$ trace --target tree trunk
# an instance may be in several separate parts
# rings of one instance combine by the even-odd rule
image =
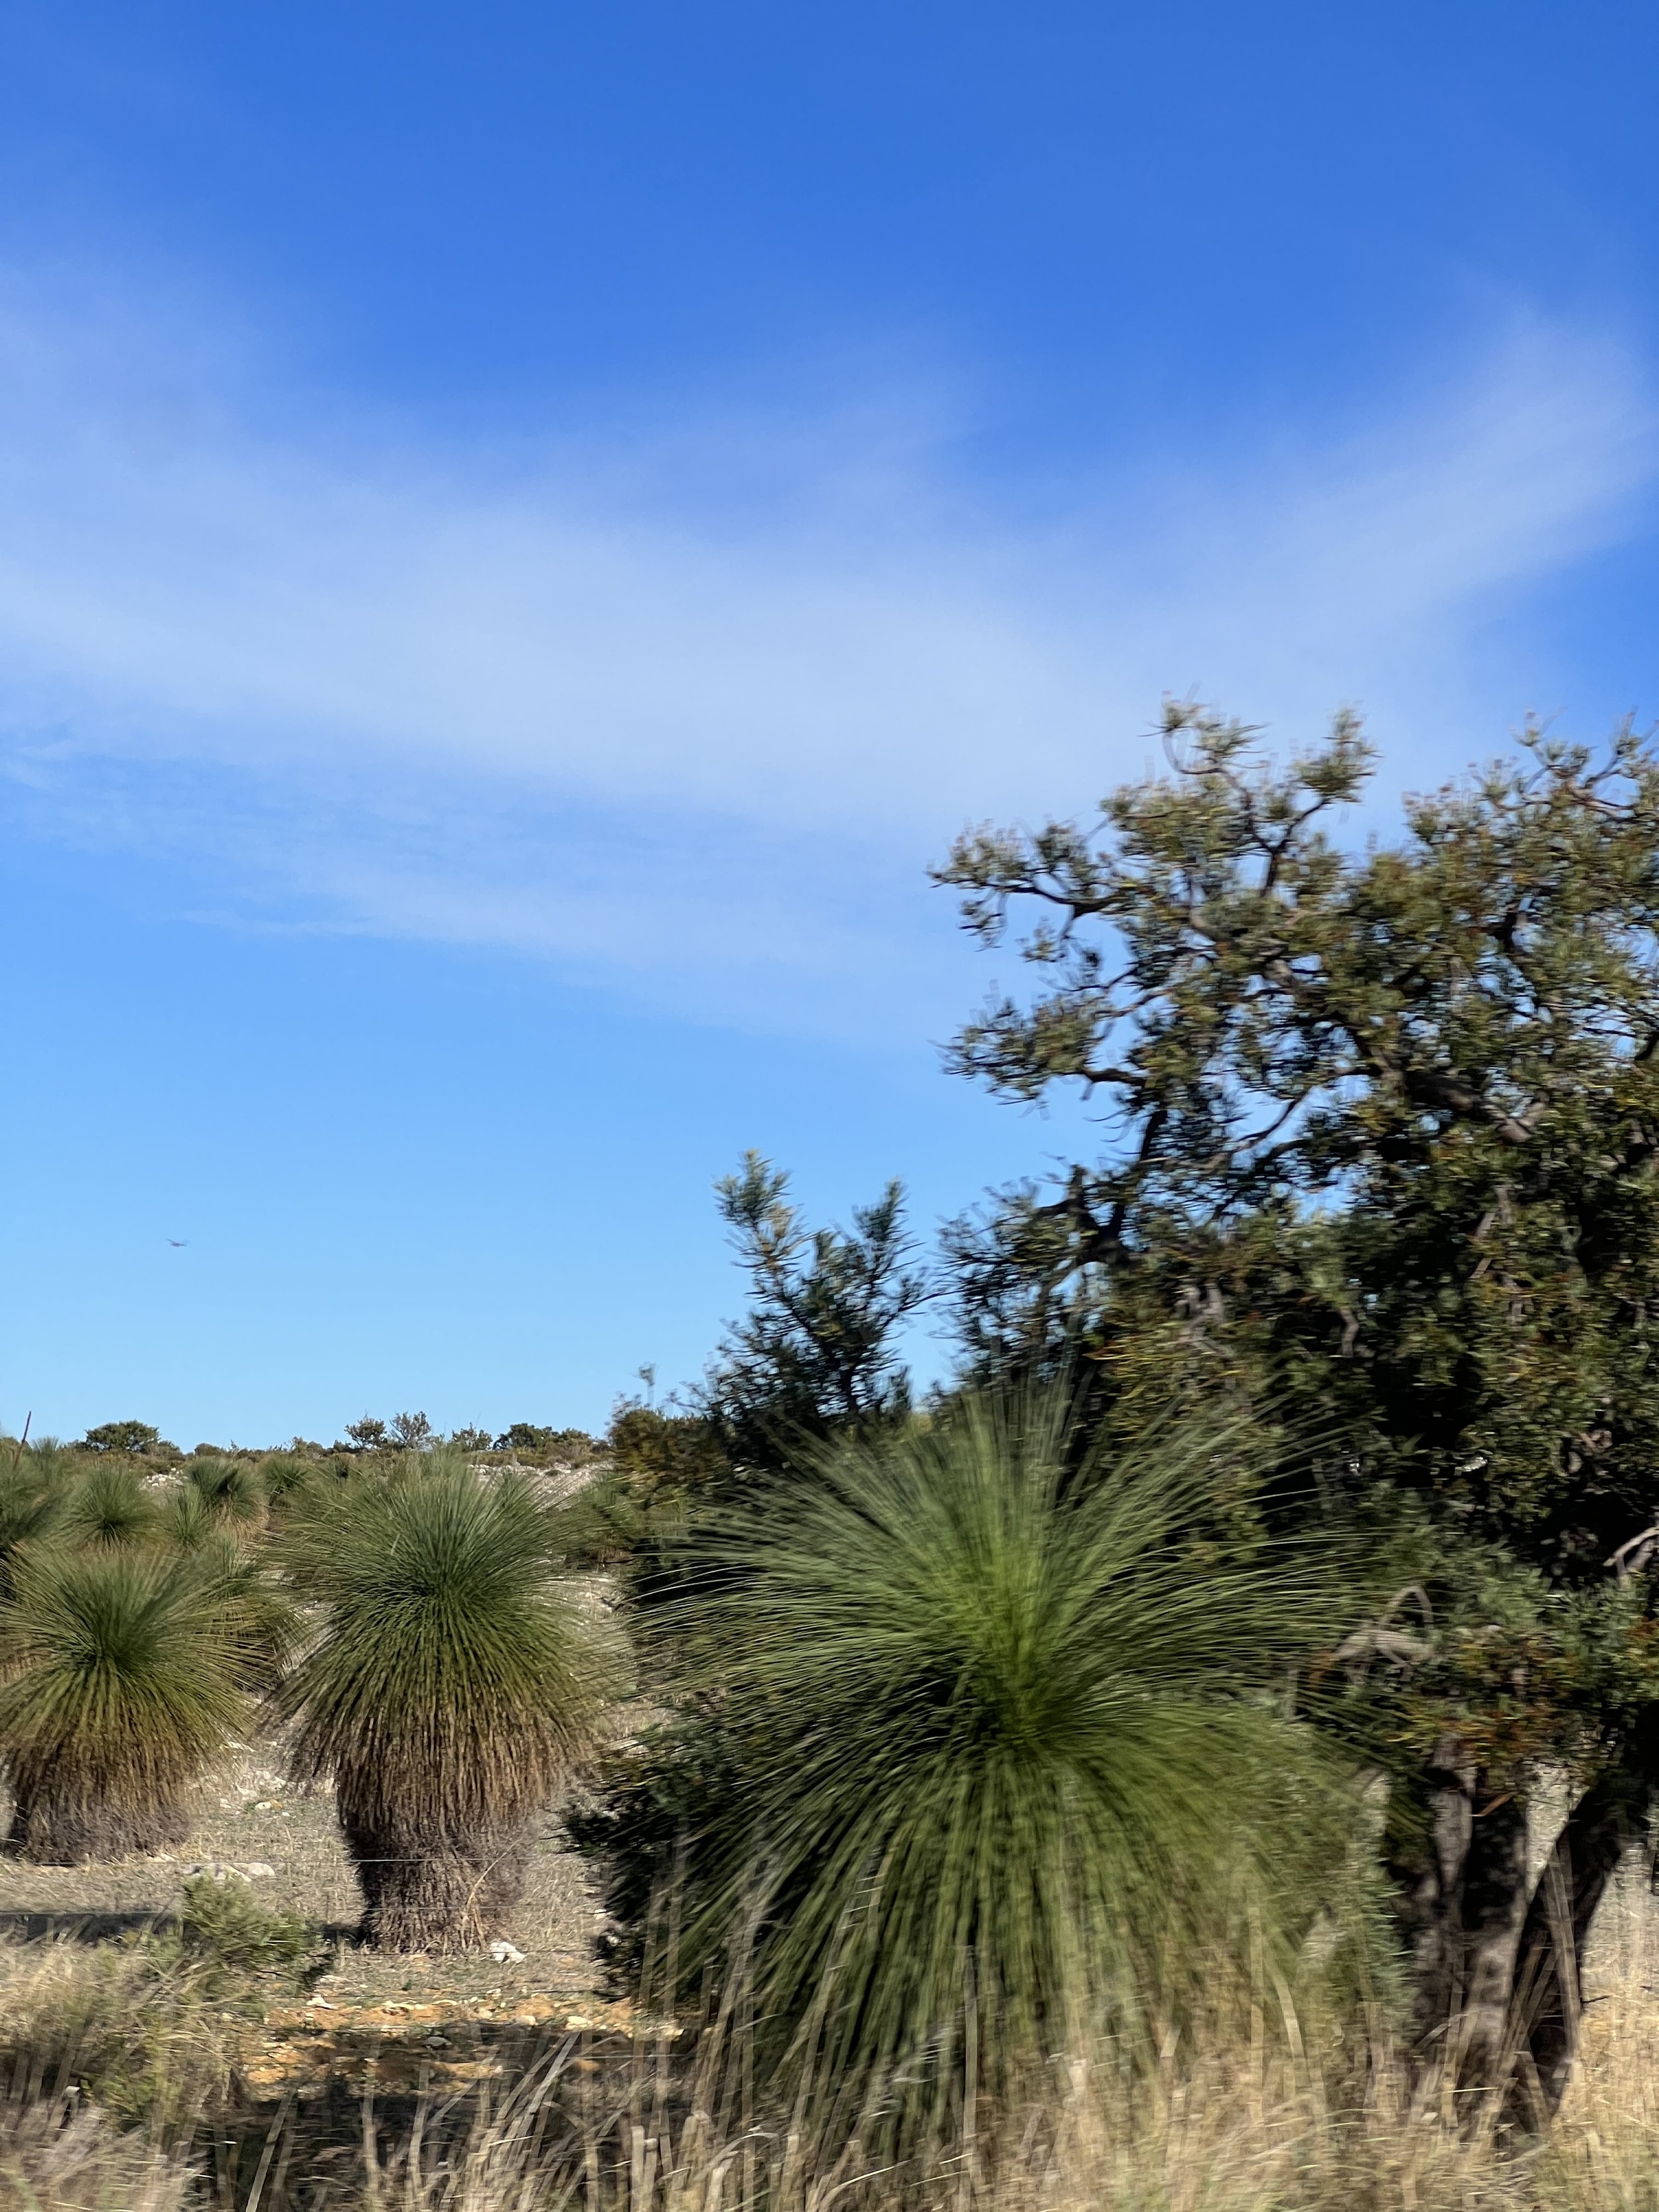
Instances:
[[[1482,1771],[1457,1762],[1455,1744],[1449,1737],[1424,1777],[1419,1850],[1409,1861],[1395,1861],[1398,1915],[1410,1948],[1413,1984],[1413,2039],[1424,2087],[1437,2078],[1463,2098],[1492,2091],[1505,2080],[1511,1995],[1528,1899],[1525,1806],[1515,1795],[1494,1790]]]
[[[342,1829],[364,1896],[363,1939],[380,1949],[441,1954],[481,1949],[502,1935],[522,1895],[534,1836],[528,1825],[495,1830],[482,1836],[460,1838],[406,1829],[390,1833],[355,1826],[342,1814]]]
[[[1507,1793],[1472,1809],[1469,1845],[1464,1865],[1462,1922],[1463,1962],[1462,1999],[1453,2029],[1455,2083],[1459,2094],[1485,2094],[1506,2081],[1511,2054],[1507,2038],[1516,1962],[1529,1894],[1525,1805],[1516,1795]]]
[[[1518,2124],[1540,2128],[1553,2115],[1567,2087],[1578,2045],[1583,2007],[1583,1961],[1593,1918],[1651,1793],[1627,1775],[1614,1770],[1599,1778],[1572,1810],[1550,1855],[1531,1900],[1521,1935],[1505,2040],[1515,2063],[1507,2103],[1507,2117]]]
[[[1462,2100],[1503,2095],[1504,2117],[1516,2125],[1547,2124],[1566,2087],[1578,2043],[1583,2007],[1582,1959],[1594,1917],[1650,1792],[1620,1771],[1602,1777],[1571,1810],[1535,1887],[1528,1879],[1526,1808],[1519,1796],[1493,1790],[1483,1772],[1455,1764],[1455,1748],[1449,1738],[1423,1778],[1418,1850],[1394,1862],[1397,1915],[1410,1949],[1413,2000],[1413,2033],[1423,2090],[1448,2084]]]
[[[70,1866],[152,1853],[184,1841],[189,1828],[188,1817],[179,1803],[165,1803],[136,1809],[70,1786],[54,1787],[50,1774],[38,1787],[15,1796],[6,1845],[9,1851],[32,1864]]]
[[[1455,1747],[1447,1739],[1423,1778],[1419,1803],[1421,1818],[1418,1847],[1408,1859],[1395,1858],[1390,1869],[1396,1883],[1396,1913],[1409,1951],[1413,1997],[1413,2042],[1419,2051],[1439,2053],[1449,2025],[1461,2005],[1462,1982],[1462,1887],[1472,1828],[1474,1771],[1455,1765]]]

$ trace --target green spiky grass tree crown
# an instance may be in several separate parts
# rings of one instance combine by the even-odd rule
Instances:
[[[1330,1563],[1205,1542],[1234,1440],[1190,1430],[1110,1464],[1079,1453],[1066,1398],[1056,1395],[965,1400],[899,1432],[819,1450],[778,1493],[709,1522],[685,1548],[690,1585],[652,1627],[667,1678],[690,1696],[649,1753],[656,1773],[623,1796],[623,1820],[652,1820],[678,1860],[681,1972],[693,1982],[714,1961],[744,1954],[758,2013],[850,2094],[876,2078],[934,2078],[975,2018],[981,2082],[1139,2014],[1174,2017],[1183,1974],[1201,1975],[1247,1924],[1271,1946],[1330,1901],[1350,1832],[1350,1801],[1308,1735],[1285,1717],[1287,1674],[1333,1613]]]
[[[299,1770],[334,1778],[340,1824],[365,1894],[365,1935],[384,1948],[440,1952],[476,1948],[499,1933],[523,1888],[534,1817],[586,1747],[609,1674],[604,1649],[580,1601],[556,1578],[550,1517],[515,1479],[479,1480],[464,1462],[431,1455],[422,1468],[350,1484],[309,1503],[283,1542],[292,1575],[322,1612],[321,1635],[277,1693],[278,1710],[295,1722]]]
[[[13,1794],[12,1848],[35,1863],[69,1864],[158,1849],[184,1837],[189,1786],[247,1717],[246,1701],[236,1687],[222,1607],[193,1565],[107,1547],[82,1553],[46,1553],[24,1561],[0,1632],[0,1752]]]
[[[70,1492],[63,1515],[62,1531],[66,1541],[88,1549],[116,1549],[151,1542],[162,1527],[163,1508],[135,1468],[121,1463],[95,1462],[81,1475]]]
[[[181,1488],[195,1495],[220,1524],[254,1529],[263,1522],[267,1510],[267,1495],[260,1471],[242,1461],[200,1455],[189,1462],[184,1470]]]
[[[52,1480],[53,1467],[38,1452],[0,1438],[0,1601],[9,1596],[21,1559],[50,1538],[62,1517],[64,1498],[63,1486]]]

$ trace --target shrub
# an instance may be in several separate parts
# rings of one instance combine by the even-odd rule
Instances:
[[[235,1458],[210,1457],[193,1460],[184,1468],[183,1486],[198,1497],[216,1522],[253,1527],[263,1519],[268,1500],[259,1471],[246,1462]]]
[[[584,1431],[521,1422],[513,1424],[495,1440],[495,1449],[511,1452],[518,1456],[544,1462],[556,1457],[583,1459],[592,1455],[598,1449],[593,1438]]]
[[[62,1517],[64,1496],[62,1487],[52,1482],[36,1455],[17,1449],[9,1455],[0,1449],[0,1597],[9,1594],[17,1567],[30,1549],[47,1538]]]
[[[244,1690],[268,1692],[279,1681],[299,1644],[302,1622],[289,1595],[278,1580],[267,1558],[250,1548],[222,1526],[210,1531],[195,1555],[204,1614],[210,1617],[232,1678]]]
[[[185,1955],[239,1972],[295,1967],[314,1957],[321,1945],[321,1929],[299,1915],[267,1907],[247,1880],[233,1875],[222,1879],[211,1874],[201,1874],[186,1880],[179,1921],[179,1942]]]
[[[554,1577],[555,1539],[547,1516],[516,1480],[480,1483],[463,1462],[424,1457],[393,1480],[352,1483],[307,1503],[283,1545],[297,1583],[322,1609],[322,1636],[277,1694],[277,1711],[296,1722],[296,1769],[334,1778],[338,1817],[366,1898],[366,1934],[383,1948],[443,1951],[478,1947],[497,1932],[521,1891],[532,1817],[587,1745],[605,1674],[592,1628]]]
[[[160,1507],[156,1530],[163,1542],[178,1553],[187,1553],[198,1552],[221,1525],[208,1502],[199,1491],[185,1485],[168,1497]]]
[[[309,1448],[304,1455],[294,1451],[270,1454],[258,1462],[257,1477],[269,1505],[278,1509],[295,1493],[318,1479],[325,1471],[321,1463],[325,1456],[320,1450]]]

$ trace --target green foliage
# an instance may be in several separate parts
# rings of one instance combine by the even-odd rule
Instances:
[[[253,1548],[221,1524],[210,1529],[194,1553],[201,1603],[235,1683],[246,1691],[264,1692],[273,1688],[282,1678],[301,1641],[301,1620],[291,1596],[263,1551]]]
[[[901,1419],[909,1407],[909,1385],[896,1340],[898,1330],[930,1295],[926,1276],[911,1264],[912,1244],[904,1226],[902,1188],[894,1182],[873,1205],[854,1209],[852,1231],[808,1230],[798,1209],[787,1201],[787,1176],[751,1151],[739,1172],[716,1184],[720,1212],[751,1286],[750,1310],[723,1341],[696,1409],[719,1435],[726,1458],[738,1474],[781,1467],[801,1440],[826,1436],[842,1427]]]
[[[20,1446],[9,1449],[0,1442],[0,1598],[10,1594],[17,1565],[30,1551],[49,1539],[62,1516],[65,1493],[39,1455]]]
[[[239,1972],[295,1967],[313,1958],[321,1944],[321,1929],[298,1914],[267,1908],[249,1881],[232,1876],[222,1879],[204,1873],[186,1880],[179,1921],[179,1944],[185,1955]]]
[[[693,1413],[667,1412],[634,1401],[618,1407],[605,1443],[616,1486],[652,1524],[678,1528],[693,1504],[708,1498],[730,1477],[730,1467],[719,1431],[709,1419]]]
[[[596,1449],[594,1439],[584,1431],[520,1422],[513,1424],[494,1440],[494,1449],[507,1451],[520,1458],[544,1462],[561,1458],[582,1459],[592,1455]]]
[[[1583,1934],[1629,1820],[1659,1793],[1659,1580],[1644,1571],[1659,1494],[1659,750],[1624,726],[1602,757],[1526,732],[1520,755],[1407,805],[1400,842],[1344,851],[1328,834],[1331,811],[1360,794],[1370,760],[1352,717],[1339,717],[1324,747],[1280,772],[1252,762],[1250,731],[1188,704],[1165,711],[1172,772],[1109,797],[1099,830],[976,831],[961,840],[939,878],[963,891],[967,925],[994,945],[1023,914],[1032,993],[996,1000],[957,1040],[955,1066],[1022,1103],[1073,1084],[1112,1133],[1104,1158],[1077,1164],[1055,1191],[1017,1190],[951,1236],[965,1339],[979,1373],[1038,1370],[1082,1352],[1096,1375],[1097,1418],[1127,1432],[1172,1393],[1318,1431],[1330,1442],[1323,1479],[1384,1525],[1408,1494],[1423,1502],[1422,1618],[1406,1633],[1382,1607],[1344,1665],[1391,1744],[1390,1850],[1418,1984],[1418,2032],[1432,2044],[1472,1986],[1511,1993],[1510,2017],[1489,1994],[1460,2044],[1474,2078],[1492,2081],[1518,2042],[1551,2096],[1571,2072]],[[1550,1917],[1515,1838],[1541,1762],[1569,1766],[1583,1785],[1556,1851],[1583,1926]],[[1492,1933],[1528,1911],[1519,1955]]]
[[[161,1439],[157,1427],[135,1420],[111,1422],[88,1431],[81,1442],[81,1449],[93,1452],[137,1455],[176,1455],[177,1448]]]
[[[157,1531],[161,1540],[173,1550],[185,1553],[198,1551],[222,1526],[208,1499],[194,1486],[182,1486],[169,1495],[161,1505]]]
[[[613,1477],[588,1483],[570,1499],[550,1510],[550,1528],[557,1555],[566,1568],[589,1570],[621,1565],[635,1553],[651,1531],[650,1519],[625,1486]]]
[[[260,1470],[239,1458],[195,1458],[185,1466],[182,1487],[199,1498],[214,1520],[222,1525],[251,1528],[262,1522],[268,1501]]]
[[[1182,1988],[1248,1923],[1285,1947],[1342,1888],[1349,1810],[1309,1732],[1281,1717],[1288,1669],[1335,1615],[1328,1568],[1269,1547],[1246,1561],[1200,1541],[1235,1438],[1196,1428],[1117,1460],[1087,1449],[1060,1397],[966,1400],[927,1422],[845,1440],[811,1455],[811,1481],[701,1522],[689,1542],[690,1583],[651,1625],[691,1702],[655,1740],[611,1812],[617,1904],[638,1915],[647,1880],[681,1864],[681,1966],[688,1979],[750,1945],[760,2014],[809,2038],[842,2081],[945,2051],[963,2033],[965,1960],[971,1958],[982,2079],[1062,2045],[1084,2025],[1144,2021],[1146,2002],[1180,2008]]]
[[[117,1549],[140,1546],[154,1540],[163,1531],[164,1509],[135,1468],[118,1462],[94,1462],[70,1490],[62,1515],[62,1533],[68,1542],[83,1548]]]
[[[961,841],[939,878],[963,890],[969,927],[996,944],[1018,907],[1037,915],[1020,948],[1039,981],[1029,1001],[997,1000],[957,1041],[956,1066],[1022,1102],[1074,1083],[1116,1132],[1109,1158],[1076,1169],[1051,1204],[1027,1192],[957,1238],[971,1341],[992,1366],[1080,1328],[1121,1404],[1166,1393],[1171,1376],[1293,1406],[1344,1431],[1373,1474],[1426,1491],[1554,1577],[1598,1579],[1610,1553],[1659,1509],[1659,757],[1629,729],[1618,732],[1604,761],[1529,733],[1524,756],[1407,806],[1406,840],[1353,855],[1330,842],[1324,819],[1362,791],[1370,757],[1352,717],[1339,717],[1327,745],[1279,774],[1250,764],[1249,730],[1184,704],[1165,713],[1175,775],[1125,788],[1104,802],[1103,835],[1054,823],[1036,834],[978,831]]]
[[[389,1440],[386,1424],[379,1418],[367,1416],[347,1425],[345,1433],[352,1448],[364,1451],[376,1450],[386,1445]]]
[[[82,1553],[46,1553],[26,1562],[18,1573],[15,1601],[0,1626],[0,1750],[17,1803],[18,1838],[28,1856],[57,1859],[116,1856],[169,1830],[185,1787],[246,1717],[246,1703],[234,1686],[228,1638],[211,1592],[191,1565],[109,1549]]]

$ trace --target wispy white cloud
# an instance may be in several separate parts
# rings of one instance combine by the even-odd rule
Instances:
[[[916,988],[933,957],[916,923],[919,865],[964,818],[1079,805],[1139,761],[1158,693],[1193,686],[1300,736],[1338,700],[1364,699],[1417,763],[1479,748],[1528,700],[1484,696],[1470,641],[1521,593],[1628,530],[1656,466],[1653,419],[1638,369],[1616,343],[1563,330],[1522,326],[1454,381],[1345,439],[1261,447],[1203,472],[1113,455],[1066,514],[1034,523],[975,485],[943,423],[912,401],[786,423],[720,420],[505,445],[424,437],[283,392],[243,343],[109,305],[52,306],[15,283],[0,300],[0,716],[17,817],[33,834],[220,857],[240,896],[290,921],[516,945],[715,1008],[792,1021]]]

